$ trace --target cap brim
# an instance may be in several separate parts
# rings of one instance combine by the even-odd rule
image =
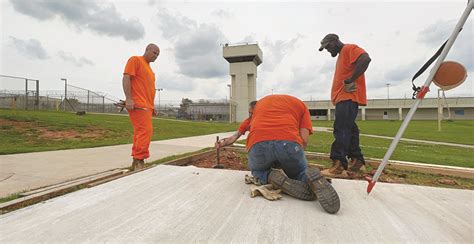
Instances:
[[[325,47],[326,47],[328,43],[323,43],[325,44],[321,44],[320,48],[317,50],[322,51],[323,51]]]

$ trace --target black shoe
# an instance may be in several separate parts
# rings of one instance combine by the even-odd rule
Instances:
[[[321,205],[325,211],[332,214],[337,213],[340,208],[340,200],[337,193],[330,183],[326,179],[320,172],[318,169],[308,168],[307,172],[306,172],[308,180],[309,185],[316,196]]]
[[[282,171],[278,170],[272,170],[268,177],[268,183],[272,184],[276,188],[281,189],[285,193],[293,197],[303,200],[311,201],[316,200],[316,196],[311,189],[308,183],[292,179],[285,175]]]

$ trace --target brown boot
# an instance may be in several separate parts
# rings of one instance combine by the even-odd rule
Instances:
[[[142,160],[138,160],[137,166],[137,170],[140,170],[145,168],[145,163],[143,159]]]
[[[333,160],[333,162],[331,168],[327,169],[321,171],[321,174],[328,177],[340,178],[344,178],[348,177],[347,171],[344,168],[341,161],[339,160]]]
[[[354,158],[352,158],[348,168],[350,172],[351,171],[353,172],[357,172],[361,171],[364,172],[366,171],[365,164],[364,162],[358,159]]]
[[[144,168],[144,160],[137,159],[133,158],[131,169],[133,171],[139,170],[143,168]]]

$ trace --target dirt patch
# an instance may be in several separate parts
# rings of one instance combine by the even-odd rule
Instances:
[[[84,129],[80,131],[72,129],[58,130],[53,130],[37,125],[37,123],[28,121],[22,121],[8,120],[0,118],[0,129],[5,129],[14,130],[19,132],[27,136],[36,136],[41,139],[44,139],[56,141],[67,139],[96,139],[103,138],[107,134],[106,130],[89,127]]]
[[[391,169],[385,169],[379,178],[379,182],[421,185],[428,186],[443,187],[467,189],[474,189],[474,180],[456,177],[423,173],[419,173],[405,170]],[[220,151],[220,163],[224,165],[225,169],[249,171],[247,164],[247,153],[238,151],[234,151],[230,150]],[[192,165],[204,168],[213,168],[216,164],[216,154],[212,153],[193,162]],[[358,180],[364,180],[368,177],[372,178],[376,171],[376,169],[369,166],[368,165],[366,171],[355,173],[351,172],[343,179]],[[309,167],[316,167],[322,170],[330,167],[331,163],[328,159],[318,159],[309,161]]]
[[[245,156],[240,153],[231,151],[220,151],[219,163],[223,165],[225,169],[240,170],[248,170],[247,163]],[[208,168],[213,168],[217,163],[217,159],[216,154],[212,154],[212,155],[205,157],[195,161],[193,165],[197,167]]]

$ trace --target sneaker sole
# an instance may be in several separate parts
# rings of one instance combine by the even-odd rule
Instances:
[[[316,196],[311,189],[308,183],[288,178],[287,176],[280,172],[272,172],[269,178],[270,183],[275,187],[282,189],[283,192],[295,198],[308,201],[312,201],[316,200]]]
[[[309,184],[309,185],[313,191],[316,195],[318,200],[325,211],[329,213],[334,214],[338,212],[340,208],[340,200],[338,194],[332,186],[319,171],[312,170],[306,172]]]

